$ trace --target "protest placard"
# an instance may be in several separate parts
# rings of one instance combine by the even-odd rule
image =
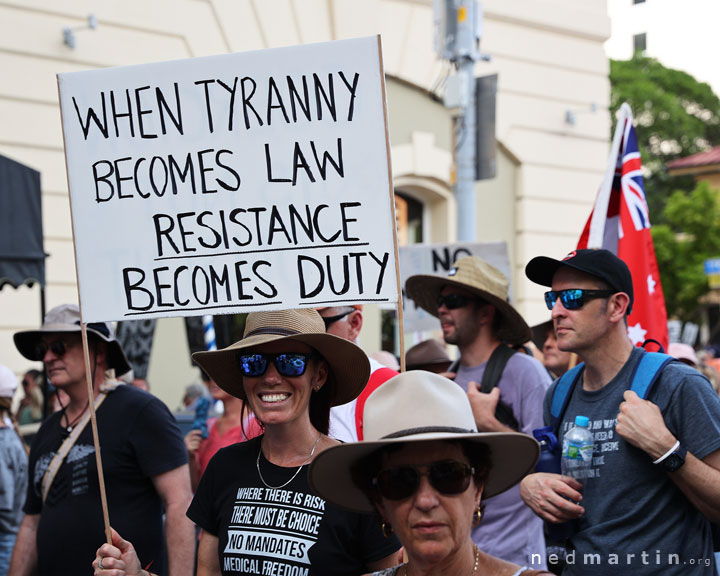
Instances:
[[[497,268],[511,281],[510,267],[507,246],[504,242],[488,243],[419,244],[399,247],[399,255],[401,279],[403,287],[409,276],[420,274],[433,274],[446,275],[456,260],[466,256],[478,256]],[[413,300],[404,295],[404,328],[406,332],[415,332],[436,330],[440,328],[438,319],[418,307]]]
[[[397,302],[398,292],[394,250],[394,223],[384,84],[379,36],[357,39],[58,75],[80,297],[84,322],[239,312],[366,302]]]

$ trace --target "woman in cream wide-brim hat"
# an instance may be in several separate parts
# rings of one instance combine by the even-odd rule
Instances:
[[[314,490],[326,500],[349,510],[373,513],[379,516],[385,533],[396,532],[409,558],[406,564],[378,572],[375,576],[456,575],[512,576],[517,575],[546,574],[512,564],[486,554],[476,547],[471,538],[471,528],[481,521],[481,500],[507,490],[533,469],[539,454],[539,445],[533,437],[517,433],[478,433],[467,396],[457,384],[439,375],[423,371],[410,371],[390,379],[369,396],[365,405],[363,442],[330,447],[313,461],[310,471],[310,482]]]

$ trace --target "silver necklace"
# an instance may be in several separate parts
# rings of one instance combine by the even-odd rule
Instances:
[[[317,446],[323,434],[320,434],[315,442],[309,455],[306,459],[297,469],[288,481],[278,486],[271,486],[263,478],[260,468],[260,457],[262,453],[262,448],[261,444],[256,461],[256,467],[261,481],[267,489],[279,489],[283,488],[292,482],[299,473],[302,468],[311,460],[315,452]]]

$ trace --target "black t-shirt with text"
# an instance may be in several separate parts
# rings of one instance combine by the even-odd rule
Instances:
[[[399,542],[395,537],[383,538],[377,517],[341,510],[312,493],[307,477],[307,465],[286,487],[274,489],[268,488],[259,479],[256,463],[261,437],[222,449],[211,459],[187,515],[203,529],[218,537],[220,566],[223,575],[334,576],[355,576],[369,572],[368,563],[382,559],[400,548]],[[290,479],[297,469],[278,467],[261,457],[260,464],[264,480],[271,486],[279,486]]]

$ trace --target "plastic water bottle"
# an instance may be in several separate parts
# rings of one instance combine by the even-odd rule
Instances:
[[[561,460],[562,470],[563,474],[574,478],[584,485],[586,479],[589,475],[592,465],[593,451],[594,447],[593,436],[589,429],[589,418],[585,416],[576,416],[575,421],[575,426],[566,433],[563,438],[562,456]]]

